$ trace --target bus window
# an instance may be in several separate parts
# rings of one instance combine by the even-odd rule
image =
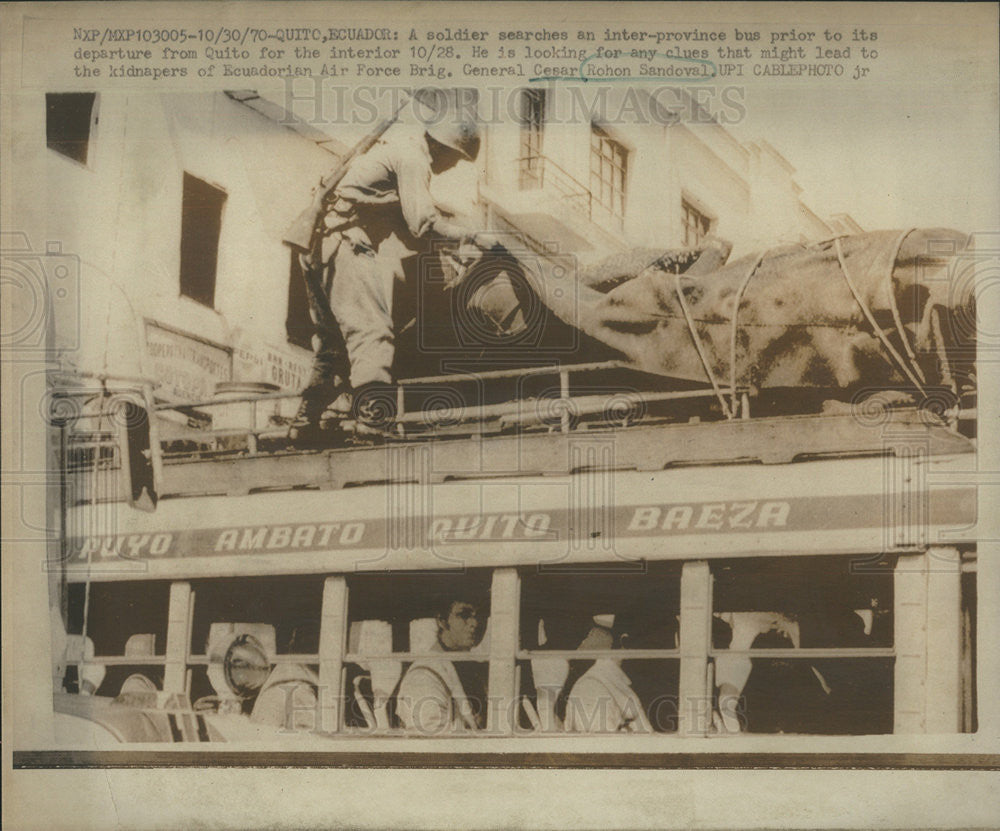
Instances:
[[[487,717],[490,592],[490,571],[483,569],[460,574],[428,573],[383,575],[361,574],[348,578],[348,652],[346,661],[344,726],[358,731],[400,729],[419,734],[436,735],[485,729]]]
[[[192,581],[194,605],[189,646],[191,666],[190,696],[196,707],[214,705],[228,712],[252,713],[258,696],[279,680],[277,676],[290,674],[313,678],[318,668],[319,630],[323,585],[322,575],[210,579]]]
[[[520,729],[547,732],[564,730],[575,733],[670,732],[677,730],[678,656],[677,648],[680,572],[679,563],[643,563],[639,569],[598,569],[576,566],[571,570],[525,570],[521,577],[519,676]]]
[[[144,676],[158,689],[162,689],[169,588],[168,581],[124,582],[92,583],[89,588],[89,598],[85,600],[87,592],[84,583],[70,583],[67,588],[67,631],[69,635],[82,635],[86,616],[86,637],[92,645],[87,647],[87,656],[92,656],[95,664],[105,664],[105,670],[97,688],[84,690],[96,695],[116,697],[127,679],[136,674]],[[74,656],[70,654],[64,679],[64,690],[73,693],[81,691],[79,666],[74,664]],[[132,659],[135,663],[123,663],[127,659]]]
[[[838,734],[888,733],[893,729],[893,676],[892,635],[893,581],[891,568],[857,568],[858,560],[850,557],[813,557],[721,561],[713,564],[713,610],[712,647],[717,727],[724,732]]]

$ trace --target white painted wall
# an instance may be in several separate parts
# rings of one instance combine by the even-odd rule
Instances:
[[[567,225],[596,245],[602,255],[611,252],[617,244],[668,248],[682,245],[681,200],[686,199],[714,219],[712,232],[734,243],[733,257],[785,242],[822,238],[831,232],[830,226],[801,202],[792,166],[767,142],[742,144],[721,124],[688,119],[676,124],[639,119],[605,125],[605,130],[630,149],[624,230],[608,222],[595,222],[588,231],[586,224],[567,216]],[[485,168],[491,194],[503,209],[515,213],[556,212],[555,200],[550,191],[518,190],[519,130],[507,124],[491,127]],[[546,123],[542,152],[584,185],[589,187],[590,125],[586,118],[566,119],[572,109],[569,89],[560,86],[550,90],[550,114],[554,107],[564,123]],[[617,113],[628,91],[615,88],[607,96],[607,112]]]
[[[234,350],[233,380],[269,381],[291,391],[301,387],[309,368],[310,352],[288,343],[285,330],[290,254],[281,237],[307,203],[313,186],[336,164],[336,157],[312,141],[220,93],[132,94],[101,92],[86,166],[47,150],[48,238],[81,259],[81,346],[62,355],[65,363],[85,371],[144,376],[155,374],[145,347],[146,318]],[[581,259],[592,260],[628,245],[670,248],[682,245],[681,199],[688,198],[714,219],[713,232],[735,243],[734,256],[781,242],[818,238],[830,232],[826,223],[802,205],[791,167],[767,142],[744,145],[716,123],[605,123],[605,130],[630,149],[624,229],[610,222],[592,223],[571,211],[552,192],[519,189],[520,128],[513,124],[489,125],[478,166],[461,165],[434,185],[437,197],[464,212],[471,209],[477,171],[483,175],[483,192],[509,213],[554,215],[572,233],[566,239],[589,248]],[[184,171],[225,190],[214,309],[179,294],[182,186]],[[564,122],[546,124],[543,152],[585,187],[590,187],[590,122],[586,115],[565,119],[572,108],[569,89],[556,86],[550,106],[560,107]],[[608,112],[616,112],[626,92],[617,88],[608,93]],[[45,146],[44,117],[34,140]]]
[[[245,350],[250,360],[234,362],[237,380],[275,381],[265,359],[269,350],[295,365],[308,368],[309,352],[287,343],[285,330],[290,252],[281,240],[289,224],[308,203],[312,186],[336,164],[336,157],[297,134],[219,93],[136,95],[101,93],[98,100],[98,124],[91,138],[87,167],[48,150],[48,239],[61,241],[64,251],[81,257],[83,348],[63,357],[69,364],[86,371],[148,376],[150,363],[143,349],[143,320],[147,318],[228,347]],[[214,310],[181,295],[179,282],[182,188],[185,171],[226,191],[220,237]]]

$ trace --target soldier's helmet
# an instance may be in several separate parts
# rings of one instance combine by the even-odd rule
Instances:
[[[478,155],[480,144],[480,136],[479,125],[474,121],[466,120],[448,121],[427,126],[427,133],[438,142],[459,152],[463,157],[470,161],[474,161]]]
[[[480,147],[480,126],[474,115],[475,111],[474,101],[465,99],[459,94],[467,91],[454,89],[446,90],[438,89],[419,90],[414,94],[416,115],[425,128],[426,133],[436,141],[456,151],[469,161],[475,161]]]

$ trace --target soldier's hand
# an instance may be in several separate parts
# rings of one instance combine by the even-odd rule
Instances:
[[[481,251],[491,251],[497,249],[504,249],[505,247],[497,236],[489,232],[480,231],[473,235],[473,242]]]
[[[305,251],[300,251],[298,254],[299,266],[304,271],[310,270],[313,266],[313,256],[311,252]]]

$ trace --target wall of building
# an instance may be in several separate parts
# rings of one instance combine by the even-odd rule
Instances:
[[[210,399],[218,381],[264,381],[293,392],[304,386],[310,365],[310,350],[289,343],[286,330],[291,253],[281,238],[308,201],[313,187],[347,149],[304,124],[292,129],[280,123],[280,107],[248,94],[245,104],[222,92],[186,94],[99,94],[86,165],[47,150],[48,237],[81,259],[80,346],[62,355],[65,363],[79,370],[158,379],[162,398]],[[569,88],[555,86],[549,90],[550,121],[544,127],[542,153],[549,159],[544,188],[522,189],[519,179],[521,128],[512,122],[487,125],[480,159],[434,179],[433,193],[461,214],[475,213],[475,185],[495,226],[523,230],[548,250],[576,252],[584,263],[630,246],[683,247],[681,204],[685,200],[712,219],[712,233],[734,242],[734,256],[779,243],[815,239],[858,226],[847,216],[828,223],[803,204],[791,165],[767,142],[743,144],[689,101],[675,123],[649,117],[653,103],[623,88],[611,88],[598,112],[590,113]],[[224,191],[214,304],[210,308],[180,293],[181,223],[185,172]],[[593,122],[628,150],[625,215],[622,222],[585,214],[591,183],[591,137]],[[45,146],[44,120],[36,140]]]
[[[310,352],[288,343],[285,329],[291,256],[281,237],[307,203],[312,186],[337,163],[335,156],[287,128],[220,93],[147,95],[100,94],[86,166],[48,150],[49,236],[81,259],[81,348],[62,357],[80,370],[160,378],[164,397],[213,394],[213,380],[257,380],[296,390],[304,383]],[[181,215],[185,172],[226,192],[219,242],[214,308],[180,294]]]
[[[657,104],[623,88],[612,88],[599,106],[588,111],[574,91],[556,85],[547,91],[550,119],[543,129],[542,154],[585,189],[590,187],[590,149],[591,119],[629,151],[624,222],[618,223],[599,216],[588,222],[548,180],[541,189],[522,189],[518,183],[521,131],[503,123],[490,129],[489,152],[485,161],[486,194],[506,215],[530,217],[546,213],[560,218],[566,230],[564,249],[581,237],[587,244],[580,251],[583,260],[595,259],[626,246],[681,247],[684,243],[681,203],[685,201],[712,219],[711,232],[734,243],[733,257],[781,243],[823,238],[835,229],[803,203],[793,167],[768,142],[742,143],[728,129],[710,117],[693,99],[680,96],[674,121],[648,115]]]

